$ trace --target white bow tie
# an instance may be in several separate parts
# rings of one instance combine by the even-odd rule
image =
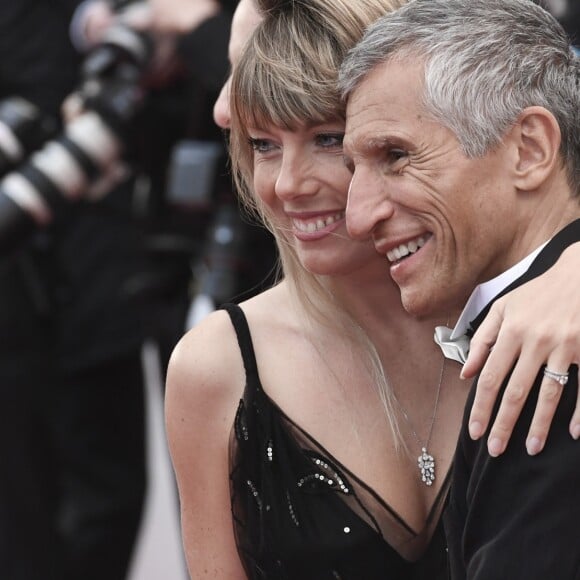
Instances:
[[[437,326],[435,329],[434,339],[435,343],[439,345],[444,355],[447,359],[454,360],[461,364],[465,363],[469,351],[470,341],[469,337],[467,335],[463,335],[455,339],[451,339],[452,329],[445,326]]]

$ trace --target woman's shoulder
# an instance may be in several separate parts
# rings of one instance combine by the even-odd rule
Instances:
[[[227,311],[220,309],[210,314],[184,335],[176,345],[170,359],[167,377],[167,389],[183,391],[183,395],[194,399],[212,397],[225,397],[233,395],[239,398],[245,384],[245,374],[243,360],[234,325]],[[280,314],[284,309],[280,307],[284,300],[283,292],[276,287],[243,302],[239,305],[249,325],[251,340],[261,340],[275,332],[275,328],[279,325]]]
[[[243,368],[234,328],[227,312],[219,310],[210,314],[191,329],[181,338],[173,350],[169,363],[167,375],[167,388],[189,399],[206,398],[224,395],[242,380],[243,389]]]

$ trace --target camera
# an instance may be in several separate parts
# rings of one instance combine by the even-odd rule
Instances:
[[[16,167],[25,157],[38,148],[46,141],[56,135],[58,129],[58,125],[55,119],[43,113],[36,105],[21,97],[10,97],[0,102],[0,176],[4,175],[10,170]]]
[[[34,148],[42,138],[49,138],[44,145],[11,171],[3,176],[0,182],[0,253],[9,252],[38,227],[50,223],[64,205],[82,198],[99,179],[109,174],[121,156],[128,127],[146,98],[140,83],[152,57],[153,45],[146,33],[133,29],[128,25],[126,16],[130,10],[143,9],[144,1],[115,1],[112,5],[118,17],[115,24],[106,32],[100,44],[88,54],[81,67],[81,80],[77,93],[82,105],[82,113],[67,123],[59,135],[52,137],[44,129],[46,124],[39,115],[22,104],[6,103],[4,118],[0,107],[0,121],[7,119],[5,132],[0,124],[0,161],[7,159],[2,166],[8,169],[20,161],[17,153],[25,149],[13,146],[25,140],[28,148]]]

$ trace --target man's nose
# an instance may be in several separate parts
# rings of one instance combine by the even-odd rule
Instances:
[[[375,230],[384,222],[390,219],[393,214],[393,204],[376,180],[372,179],[363,171],[355,170],[350,184],[346,210],[346,224],[349,235],[355,240],[365,240],[371,238]]]

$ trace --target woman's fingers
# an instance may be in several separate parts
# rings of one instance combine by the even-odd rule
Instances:
[[[462,378],[474,377],[481,368],[469,421],[469,431],[472,439],[479,439],[487,432],[495,408],[497,413],[489,431],[487,442],[490,455],[496,457],[504,452],[526,401],[541,369],[547,362],[547,368],[563,374],[580,356],[580,333],[573,332],[570,325],[563,324],[555,325],[544,319],[530,326],[518,321],[516,315],[520,310],[506,312],[509,305],[508,295],[496,302],[473,338],[469,355],[462,372]],[[533,455],[543,451],[564,386],[553,378],[542,376],[535,410],[526,441],[527,452]],[[580,439],[580,394],[577,405],[569,426],[571,436]],[[506,385],[499,400],[502,384]]]
[[[577,398],[576,408],[570,423],[570,433],[572,437],[577,441],[580,437],[580,387]],[[580,386],[580,370],[577,370],[579,377],[578,383]]]
[[[504,301],[500,299],[494,303],[494,304],[470,341],[470,346],[467,358],[461,372],[461,377],[465,379],[475,377],[479,371],[483,369],[493,347],[496,343],[504,322],[505,315],[504,308]],[[495,369],[494,365],[487,365],[487,371],[492,373],[491,369]],[[503,346],[509,349],[510,343]]]
[[[510,376],[508,367],[506,375],[510,377],[499,401],[499,407],[495,419],[489,432],[487,444],[490,455],[496,457],[505,451],[515,425],[520,415],[536,377],[538,368],[535,354],[525,351],[520,354]],[[495,382],[498,390],[503,383],[503,372]],[[512,361],[506,361],[502,364],[512,366],[517,353],[513,353]],[[501,342],[499,341],[498,348],[493,350],[500,352]]]
[[[560,399],[564,388],[566,388],[567,376],[570,361],[569,357],[562,355],[558,357],[557,355],[551,355],[543,375],[536,408],[529,431],[526,443],[526,447],[530,455],[535,455],[543,450]],[[557,379],[561,376],[561,380]]]
[[[481,370],[477,385],[475,397],[470,415],[469,424],[470,436],[474,439],[479,439],[486,431],[501,387],[519,354],[515,341],[509,339],[509,332],[504,331],[500,333],[501,325],[503,321],[503,305],[498,301],[481,325],[472,339],[468,357],[461,373],[462,378],[472,378]],[[492,347],[497,344],[497,348]]]

